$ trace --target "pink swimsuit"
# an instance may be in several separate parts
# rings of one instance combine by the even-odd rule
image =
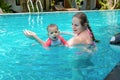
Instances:
[[[90,30],[87,28],[87,30],[91,38],[93,36]],[[95,48],[95,43],[93,42],[92,41],[91,46],[94,46]]]

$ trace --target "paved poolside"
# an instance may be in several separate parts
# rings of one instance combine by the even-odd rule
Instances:
[[[120,61],[108,75],[105,79],[106,80],[120,80]]]

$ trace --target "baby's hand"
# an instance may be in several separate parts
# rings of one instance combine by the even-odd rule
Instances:
[[[27,37],[32,38],[36,36],[36,33],[29,30],[23,30],[24,33]]]

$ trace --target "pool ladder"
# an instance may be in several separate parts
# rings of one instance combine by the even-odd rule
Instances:
[[[41,10],[40,8],[41,12],[43,12],[43,8],[42,4],[40,0],[37,0],[36,3],[36,7],[38,12],[40,12],[38,7],[38,3],[39,3]]]
[[[27,5],[29,12],[34,12],[36,11],[34,10],[35,8],[33,4],[32,0],[28,0],[27,3]],[[40,12],[41,9],[41,12],[43,12],[43,7],[41,1],[42,0],[36,0],[36,6],[37,12]],[[31,5],[32,10],[33,11],[31,11],[30,7]],[[38,4],[40,6],[40,11],[39,9]]]

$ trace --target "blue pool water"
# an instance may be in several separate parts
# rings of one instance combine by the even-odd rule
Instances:
[[[63,46],[56,47],[52,47],[50,50],[46,50],[40,45],[35,41],[25,37],[23,33],[23,30],[28,29],[33,31],[37,33],[38,36],[44,40],[48,39],[47,38],[47,33],[46,28],[48,24],[53,23],[57,24],[59,27],[61,31],[65,31],[72,32],[71,25],[72,16],[77,12],[63,12],[45,13],[35,14],[37,13],[31,14],[6,14],[0,15],[0,80],[83,80],[104,80],[104,79],[112,69],[120,60],[120,53],[114,50],[110,47],[109,41],[113,35],[119,32],[120,32],[120,10],[116,10],[114,11],[96,11],[84,12],[87,14],[89,21],[91,27],[96,38],[100,40],[100,43],[97,43],[97,49],[91,57],[86,61],[80,61],[83,57],[76,54],[74,53],[79,50],[75,48],[67,48]],[[61,35],[67,39],[67,40],[72,36],[65,35]],[[73,68],[77,66],[80,69],[77,71]],[[34,44],[36,45],[31,45]]]

